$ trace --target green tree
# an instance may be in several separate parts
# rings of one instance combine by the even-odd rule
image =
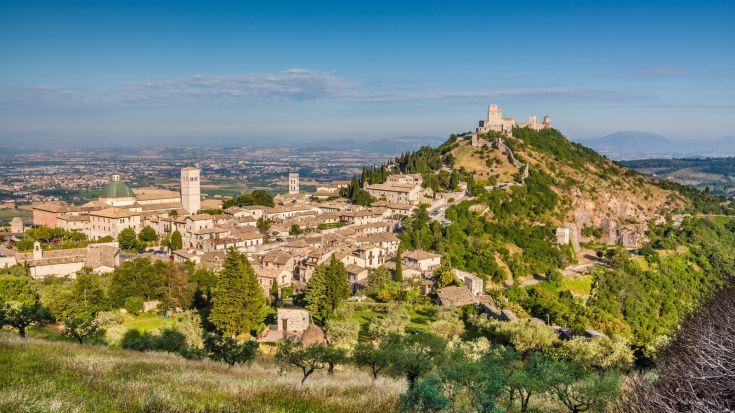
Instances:
[[[368,342],[360,342],[354,348],[352,354],[352,359],[354,364],[360,367],[366,367],[370,369],[373,381],[377,379],[379,373],[388,367],[392,360],[394,350],[393,346],[399,341],[399,336],[395,335],[392,340],[388,338],[380,341],[380,343]]]
[[[133,315],[137,315],[143,311],[144,307],[145,299],[140,296],[132,296],[126,298],[124,302],[124,307],[127,312]]]
[[[399,246],[396,256],[395,261],[396,259],[395,272],[395,281],[402,284],[403,282],[402,260],[402,250]]]
[[[132,228],[124,228],[118,235],[117,239],[119,243],[121,248],[125,250],[131,250],[137,248],[137,240],[135,232]]]
[[[171,234],[171,235],[169,243],[169,248],[172,250],[178,250],[183,248],[183,242],[181,233],[177,230]]]
[[[400,287],[392,280],[389,270],[386,267],[382,266],[371,272],[368,278],[368,285],[366,291],[366,295],[381,302],[386,302],[395,299],[398,292],[400,291]]]
[[[299,225],[294,223],[295,224],[292,224],[289,230],[289,235],[294,236],[300,235],[303,234],[303,231]]]
[[[419,333],[415,334],[405,335],[400,337],[400,345],[394,347],[393,358],[390,367],[390,371],[393,375],[405,377],[409,385],[409,390],[413,388],[419,378],[425,375],[444,360],[447,345],[446,341],[434,335],[427,333]]]
[[[211,359],[224,362],[228,364],[228,368],[231,368],[237,364],[241,364],[248,363],[255,359],[259,342],[250,339],[240,342],[232,337],[223,337],[217,334],[205,334],[204,345],[205,350]]]
[[[405,328],[410,321],[410,317],[406,308],[404,305],[391,305],[387,310],[385,315],[381,317],[374,317],[370,322],[368,326],[368,335],[370,339],[376,341],[381,340],[392,335],[401,335],[405,332]]]
[[[305,300],[307,303],[307,308],[321,320],[324,321],[336,310],[339,304],[351,296],[351,290],[347,276],[347,272],[344,264],[333,255],[328,265],[318,265],[315,269],[314,273],[309,281],[305,290]]]
[[[157,241],[158,237],[154,229],[149,226],[145,226],[140,232],[138,236],[139,240],[143,242],[153,242]]]
[[[303,385],[307,378],[316,371],[329,367],[326,360],[326,355],[328,351],[327,346],[319,344],[306,347],[290,339],[283,339],[278,342],[275,356],[275,360],[280,369],[284,369],[296,367],[302,371],[303,377],[300,383]]]
[[[267,313],[266,299],[255,274],[246,257],[233,248],[228,251],[217,286],[212,291],[212,307],[208,319],[223,336],[234,336],[256,330],[260,323],[264,320]]]
[[[64,319],[74,319],[84,323],[92,320],[96,317],[97,313],[108,309],[108,305],[105,292],[100,283],[98,275],[86,270],[78,273],[69,292],[64,296],[60,316]]]
[[[40,302],[36,302],[32,304],[25,304],[18,302],[13,303],[5,303],[3,311],[3,323],[17,329],[20,337],[25,339],[27,327],[32,326],[42,326],[53,320],[48,310],[42,306]]]
[[[586,371],[580,366],[572,363],[556,363],[552,370],[554,372],[551,382],[552,391],[563,405],[572,413],[578,413],[593,410],[604,411],[605,407],[618,397],[619,392],[620,374],[615,371],[605,370],[592,372]]]
[[[104,334],[104,330],[100,328],[98,321],[94,319],[89,320],[73,317],[63,320],[64,327],[61,334],[74,338],[79,344],[83,344],[85,340],[92,339],[100,339]]]
[[[270,221],[265,217],[259,217],[256,223],[256,227],[262,232],[266,232],[270,227]]]
[[[0,302],[19,302],[23,304],[33,304],[38,301],[38,295],[31,284],[29,277],[7,276],[0,276]]]
[[[400,412],[442,412],[447,410],[451,404],[449,398],[445,395],[443,384],[440,378],[435,376],[430,376],[409,387],[406,393],[400,395]]]

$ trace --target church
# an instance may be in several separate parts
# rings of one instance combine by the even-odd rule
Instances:
[[[109,236],[115,239],[123,229],[131,228],[139,232],[146,217],[160,214],[181,216],[195,214],[202,208],[200,185],[200,168],[186,167],[180,170],[180,192],[147,187],[133,189],[120,179],[120,175],[113,174],[110,181],[104,186],[98,199],[79,206],[56,202],[33,205],[33,222],[35,226],[41,225],[85,232],[89,238],[95,240]],[[218,208],[218,205],[210,205],[206,207]]]

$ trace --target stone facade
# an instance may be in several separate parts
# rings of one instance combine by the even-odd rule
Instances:
[[[181,202],[184,209],[190,214],[196,214],[201,208],[200,176],[200,169],[192,167],[181,168]]]
[[[300,189],[299,186],[299,174],[297,173],[289,173],[288,179],[289,181],[289,194],[298,194]]]
[[[546,115],[540,123],[534,115],[529,116],[527,123],[517,123],[514,117],[503,117],[501,108],[495,104],[488,104],[487,119],[479,122],[479,126],[476,130],[476,134],[486,133],[492,131],[502,133],[511,136],[513,128],[520,127],[528,127],[535,130],[545,129],[551,127],[551,117]]]

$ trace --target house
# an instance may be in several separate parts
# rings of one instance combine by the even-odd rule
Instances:
[[[434,270],[440,266],[441,262],[441,256],[437,254],[421,250],[403,252],[402,259],[404,264],[417,266],[420,270],[425,272]]]
[[[367,285],[367,281],[369,273],[369,270],[366,268],[358,266],[351,264],[345,266],[348,276],[348,280],[352,288],[353,292],[358,290],[362,288]]]
[[[90,220],[89,227],[89,238],[95,240],[109,236],[113,239],[117,239],[119,233],[125,229],[129,228],[137,233],[140,227],[141,219],[140,215],[133,213],[128,209],[116,207],[112,207],[89,213]]]
[[[453,269],[454,274],[457,276],[458,280],[464,283],[465,287],[467,287],[473,295],[478,296],[484,293],[484,280],[481,278],[468,272],[462,271],[457,269]]]
[[[451,286],[443,288],[437,290],[438,304],[447,307],[460,307],[473,304],[477,304],[476,298],[472,294],[465,286]]]
[[[377,268],[385,263],[387,255],[386,250],[379,246],[371,244],[364,244],[356,249],[350,254],[344,257],[342,261],[347,265],[354,265],[365,268]]]

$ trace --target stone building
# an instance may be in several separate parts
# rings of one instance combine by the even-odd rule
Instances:
[[[479,125],[476,130],[476,134],[486,133],[491,131],[503,133],[509,136],[512,134],[512,129],[517,127],[521,128],[528,127],[535,130],[545,129],[551,127],[551,116],[544,116],[543,121],[539,122],[534,115],[529,116],[528,123],[517,123],[514,117],[503,117],[501,108],[495,104],[488,105],[487,119],[479,121]]]
[[[292,195],[294,194],[298,194],[299,192],[299,173],[289,173],[288,179],[289,181],[289,189],[288,193]]]
[[[181,203],[184,209],[190,214],[196,214],[201,208],[200,176],[200,169],[192,167],[186,167],[181,169]]]

